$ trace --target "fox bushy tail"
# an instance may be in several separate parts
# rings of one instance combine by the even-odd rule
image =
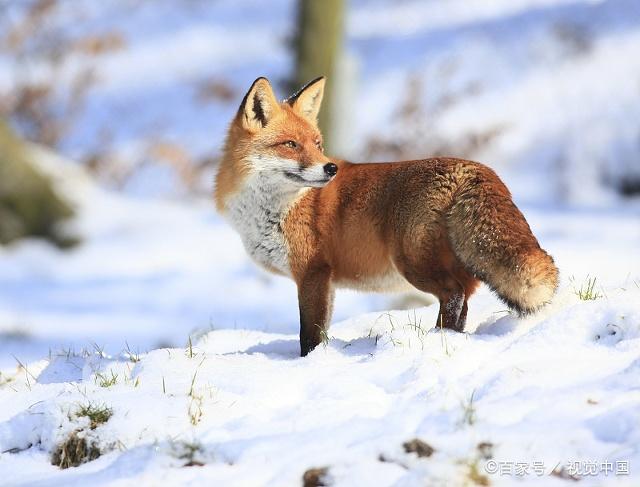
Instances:
[[[558,284],[558,270],[551,256],[541,248],[523,215],[515,205],[507,188],[493,171],[485,166],[479,166],[472,177],[466,178],[459,186],[447,216],[449,238],[454,252],[470,272],[483,281],[512,309],[522,315],[534,312],[552,299]]]

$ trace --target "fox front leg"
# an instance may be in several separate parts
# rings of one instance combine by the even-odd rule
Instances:
[[[331,269],[327,266],[318,266],[307,269],[298,283],[298,294],[300,317],[300,336],[301,356],[305,356],[323,341],[330,323],[335,292],[331,283]]]

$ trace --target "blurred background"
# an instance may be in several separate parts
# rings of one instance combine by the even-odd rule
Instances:
[[[238,237],[215,214],[209,197],[226,127],[255,77],[268,76],[281,99],[317,75],[329,77],[321,119],[328,153],[355,161],[386,161],[448,155],[479,160],[494,168],[509,186],[543,244],[557,257],[566,284],[576,275],[598,274],[602,281],[626,282],[639,277],[640,217],[640,3],[636,0],[258,0],[0,0],[0,368],[62,350],[94,347],[116,353],[124,348],[143,350],[162,345],[183,345],[191,334],[221,326],[296,333],[297,305],[293,283],[261,273],[247,260]],[[339,294],[335,318],[416,303],[405,297],[366,296],[347,292]]]

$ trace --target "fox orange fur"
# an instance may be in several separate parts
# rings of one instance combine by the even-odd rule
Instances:
[[[324,78],[313,80],[286,101],[278,102],[268,81],[261,77],[252,84],[230,126],[216,180],[215,201],[218,209],[241,235],[245,248],[255,261],[269,271],[289,276],[297,283],[300,315],[300,344],[303,357],[318,345],[330,321],[335,287],[347,287],[372,291],[397,291],[413,287],[436,296],[440,304],[438,325],[463,332],[467,313],[467,302],[481,281],[487,283],[508,306],[521,314],[533,312],[552,299],[557,287],[559,273],[552,259],[539,245],[525,219],[512,200],[507,188],[490,168],[477,162],[443,157],[415,161],[382,163],[350,163],[325,156],[317,120],[324,89]]]

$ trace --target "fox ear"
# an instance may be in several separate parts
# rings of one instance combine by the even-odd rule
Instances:
[[[256,131],[261,129],[268,124],[272,117],[281,109],[269,82],[266,78],[261,77],[256,79],[247,93],[240,107],[240,113],[243,127],[250,131]]]
[[[286,100],[289,105],[298,113],[313,123],[317,125],[317,119],[323,97],[325,82],[325,77],[320,77],[311,81],[304,86],[297,92]]]

